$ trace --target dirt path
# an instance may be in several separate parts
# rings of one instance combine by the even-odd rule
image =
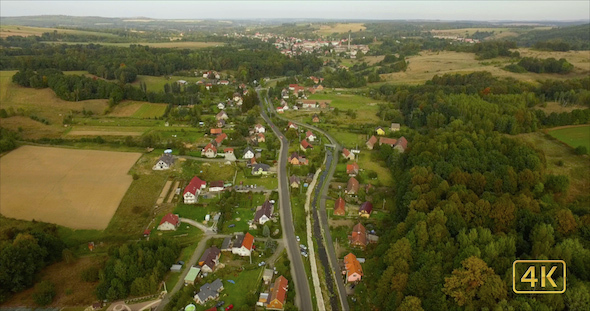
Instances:
[[[171,203],[175,195],[176,191],[177,187],[178,188],[180,181],[176,181],[176,182],[172,188],[172,191],[171,191],[167,201],[167,203]]]
[[[173,181],[172,180],[168,180],[165,184],[156,202],[156,205],[158,205],[162,204],[168,193],[170,188]]]
[[[322,169],[318,169],[315,174],[308,188],[306,195],[305,207],[306,217],[306,222],[307,242],[309,254],[309,259],[311,267],[312,280],[314,285],[314,289],[318,306],[318,310],[325,311],[325,304],[323,299],[322,290],[318,274],[317,265],[313,243],[312,237],[313,235],[312,231],[311,218],[310,208],[311,198],[313,192],[319,175]]]

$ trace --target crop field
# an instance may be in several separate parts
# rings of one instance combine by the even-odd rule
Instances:
[[[193,42],[181,41],[159,42],[145,42],[123,43],[99,42],[65,42],[43,41],[44,43],[53,44],[85,45],[90,44],[109,46],[125,47],[129,47],[131,45],[139,45],[148,46],[154,48],[168,48],[191,49],[199,49],[219,46],[223,46],[225,44],[222,42]]]
[[[532,30],[547,30],[553,28],[549,26],[540,26],[538,27],[527,28],[517,27],[480,28],[470,28],[448,29],[431,30],[430,32],[434,35],[445,36],[458,36],[467,37],[472,35],[476,32],[495,32],[492,36],[486,38],[486,40],[493,40],[504,39],[510,37],[514,37]]]
[[[330,35],[334,33],[346,33],[350,31],[353,32],[357,32],[367,30],[363,23],[334,23],[336,24],[321,25],[319,30],[314,31],[321,35]]]
[[[557,128],[549,131],[548,134],[574,148],[581,146],[585,146],[590,151],[590,125],[584,125],[582,126],[572,126]]]
[[[104,126],[72,126],[72,129],[65,135],[70,136],[139,136],[143,134],[149,128],[133,127]]]
[[[163,104],[157,104],[141,102],[129,101],[124,101],[119,104],[113,108],[113,111],[108,115],[113,116],[124,117],[147,118],[155,118],[159,117],[163,115],[166,109],[167,105]]]
[[[517,50],[524,56],[544,58],[554,57],[558,59],[563,57],[573,64],[575,68],[571,73],[563,75],[558,74],[514,73],[501,69],[510,63],[510,58],[497,58],[480,61],[476,59],[476,55],[472,53],[462,53],[449,51],[431,52],[422,51],[420,55],[410,56],[406,59],[409,63],[408,68],[405,72],[401,72],[386,74],[382,74],[381,77],[390,83],[403,83],[418,84],[430,79],[435,75],[443,75],[449,73],[453,74],[458,73],[464,74],[479,71],[490,71],[494,76],[507,77],[511,77],[520,80],[532,82],[549,79],[564,79],[579,78],[587,76],[590,71],[590,55],[585,51],[555,52],[540,52],[522,48]]]
[[[97,32],[87,31],[68,29],[48,28],[40,27],[34,27],[15,25],[0,25],[0,37],[3,38],[10,36],[40,36],[44,33],[57,31],[59,33],[70,34],[87,35],[91,35],[103,37],[117,37],[117,35],[108,33]]]
[[[9,153],[0,159],[0,168],[2,172],[0,182],[2,214],[7,217],[28,220],[37,220],[57,224],[76,229],[105,229],[132,181],[132,177],[127,174],[129,170],[140,157],[140,153],[129,153],[102,151],[78,150],[30,146],[23,146]]]

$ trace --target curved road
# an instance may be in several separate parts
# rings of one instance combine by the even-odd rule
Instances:
[[[341,147],[336,140],[325,131],[314,126],[294,120],[287,119],[277,114],[276,111],[269,102],[268,97],[264,98],[265,103],[262,107],[263,118],[268,119],[265,111],[272,111],[277,117],[286,121],[290,121],[296,124],[321,133],[326,136],[334,147],[333,154],[329,150],[326,154],[327,165],[329,166],[322,177],[321,190],[319,194],[320,208],[318,213],[320,222],[321,232],[323,233],[329,262],[332,272],[332,278],[336,284],[338,289],[340,302],[343,310],[349,310],[345,285],[340,274],[340,269],[337,258],[335,254],[335,250],[329,228],[326,207],[326,199],[329,186],[337,165],[339,152]],[[318,195],[313,201],[317,200]],[[271,124],[269,120],[266,121]],[[286,140],[284,137],[282,140]]]
[[[310,311],[315,309],[312,304],[310,289],[307,276],[299,250],[299,243],[296,241],[291,208],[289,186],[286,166],[288,155],[288,141],[269,118],[261,101],[261,115],[265,121],[269,124],[281,143],[280,153],[278,161],[279,197],[280,204],[281,224],[283,231],[283,238],[291,264],[291,272],[296,290],[296,306],[301,310],[306,311]]]

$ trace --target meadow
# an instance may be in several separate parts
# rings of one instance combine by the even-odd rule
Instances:
[[[83,45],[87,45],[89,44],[109,46],[124,47],[128,47],[131,45],[137,45],[148,46],[154,48],[168,48],[191,49],[200,49],[212,47],[222,46],[226,43],[220,42],[196,42],[180,41],[158,42],[144,42],[122,43],[100,42],[73,42],[61,41],[57,42],[53,41],[43,41],[44,43],[53,44]]]
[[[127,173],[141,155],[137,153],[126,153],[103,151],[77,150],[44,147],[24,146],[9,153],[0,159],[1,174],[0,178],[2,214],[7,217],[26,220],[37,220],[56,224],[76,229],[102,229],[106,228],[133,179]]]
[[[58,33],[68,34],[85,35],[89,35],[103,37],[118,37],[117,35],[103,32],[86,31],[70,29],[49,28],[41,27],[35,27],[15,25],[0,25],[0,37],[3,38],[10,36],[40,36],[44,33],[49,32],[53,33],[55,31]]]
[[[141,102],[131,101],[123,101],[113,108],[110,114],[108,115],[112,116],[123,117],[146,118],[156,118],[161,117],[164,113],[166,109],[167,105],[165,104],[157,104]]]
[[[314,31],[316,33],[322,35],[330,35],[334,33],[340,33],[357,32],[367,30],[363,23],[333,23],[325,25],[321,25],[319,29]]]
[[[588,150],[590,150],[590,125],[583,125],[581,126],[572,126],[562,127],[554,129],[548,131],[549,135],[565,143],[573,148],[580,146],[584,146]]]

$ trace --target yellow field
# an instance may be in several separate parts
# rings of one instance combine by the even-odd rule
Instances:
[[[475,53],[462,53],[449,51],[433,52],[422,52],[418,55],[408,57],[409,64],[407,71],[381,75],[386,81],[396,83],[421,83],[432,78],[435,74],[442,75],[448,73],[459,73],[463,74],[478,71],[490,71],[494,76],[507,77],[512,77],[516,79],[533,82],[538,80],[555,79],[564,79],[579,78],[587,76],[590,72],[590,53],[586,51],[554,52],[545,52],[533,51],[529,49],[518,49],[522,56],[530,56],[542,58],[556,57],[557,58],[565,58],[573,64],[575,68],[571,73],[565,75],[555,74],[518,73],[514,73],[501,69],[509,63],[509,58],[498,58],[481,61],[476,59]]]
[[[366,28],[363,23],[334,23],[336,24],[325,25],[321,25],[319,30],[317,30],[314,32],[323,35],[330,35],[334,33],[346,33],[350,31],[353,32],[363,31],[367,29]]]
[[[57,31],[59,33],[77,34],[86,35],[92,35],[106,37],[117,37],[114,34],[97,32],[68,29],[47,28],[41,27],[18,26],[16,25],[0,25],[0,37],[3,38],[10,36],[40,36],[44,33]]]
[[[102,229],[106,228],[132,181],[132,177],[126,174],[142,154],[86,150],[78,150],[29,146],[23,146],[0,158],[0,189],[2,194],[0,198],[1,214],[7,217],[26,220],[37,220],[57,224],[76,229]]]
[[[515,37],[523,33],[528,32],[532,30],[547,30],[553,28],[549,26],[540,26],[538,27],[529,28],[509,27],[487,28],[465,28],[455,29],[433,30],[429,31],[434,35],[445,36],[453,36],[468,37],[472,35],[477,31],[482,32],[495,32],[492,36],[486,38],[486,40],[490,40],[505,39],[511,37]]]
[[[76,125],[71,127],[71,130],[65,135],[70,136],[140,136],[150,128],[144,127],[140,127],[100,126],[80,126]]]

